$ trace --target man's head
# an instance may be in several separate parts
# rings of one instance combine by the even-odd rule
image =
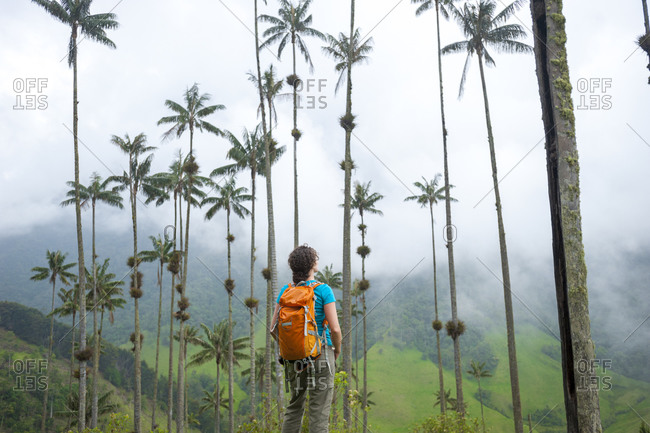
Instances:
[[[288,262],[293,274],[293,280],[294,284],[298,284],[299,282],[308,280],[311,271],[314,270],[314,272],[318,271],[317,266],[319,257],[316,250],[306,245],[302,245],[292,251],[289,256]]]

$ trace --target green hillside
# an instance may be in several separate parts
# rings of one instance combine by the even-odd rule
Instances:
[[[369,413],[369,421],[375,431],[408,432],[408,427],[428,416],[439,413],[439,407],[434,407],[435,393],[438,389],[437,368],[433,363],[422,359],[422,353],[392,337],[387,336],[384,340],[374,345],[368,352],[368,389],[373,392],[372,399],[376,404]],[[521,326],[516,334],[522,405],[525,418],[531,412],[535,431],[542,433],[564,432],[564,408],[560,364],[542,352],[544,347],[556,345],[559,354],[559,341],[530,326]],[[650,394],[650,383],[629,379],[610,370],[605,374],[611,377],[611,390],[602,389],[600,393],[601,415],[605,433],[637,432],[641,421],[636,412],[645,419],[650,419],[650,409],[647,398]],[[486,425],[496,432],[512,431],[508,362],[500,362],[492,377],[481,380],[484,396],[484,409]],[[466,373],[463,379],[463,388],[469,415],[480,418],[480,408],[477,382]],[[484,337],[498,355],[507,356],[505,334],[490,333]],[[445,387],[455,395],[455,380],[452,365],[447,365],[444,373]],[[468,369],[471,359],[463,358],[464,371]]]

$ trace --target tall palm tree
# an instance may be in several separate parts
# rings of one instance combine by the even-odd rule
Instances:
[[[587,431],[598,433],[603,432],[600,417],[599,395],[597,387],[590,387],[586,390],[578,390],[576,384],[589,382],[587,376],[591,373],[577,367],[577,360],[595,359],[595,348],[591,338],[586,267],[582,237],[580,204],[579,165],[575,127],[575,121],[567,56],[565,21],[561,3],[542,0],[533,0],[531,4],[537,73],[546,141],[548,184],[551,215],[553,256],[561,347],[564,396],[568,433]]]
[[[256,87],[260,93],[260,103],[258,106],[258,115],[261,111],[262,117],[262,130],[264,134],[261,143],[264,147],[262,155],[266,155],[266,142],[268,141],[271,158],[270,163],[271,167],[275,162],[276,158],[273,148],[277,147],[277,143],[273,136],[273,131],[274,127],[273,123],[274,117],[277,127],[277,117],[275,107],[275,99],[286,96],[287,95],[279,93],[283,85],[283,80],[277,81],[272,64],[259,81],[256,76],[249,74],[249,79]],[[270,366],[275,365],[275,369],[276,379],[271,378],[272,372],[271,368],[265,370],[269,376],[265,382],[266,386],[263,387],[267,394],[266,407],[271,407],[271,399],[272,383],[282,376],[281,366],[273,361],[272,351],[274,350],[274,342],[271,337],[267,332],[265,350],[267,351],[266,358]],[[270,327],[274,296],[277,291],[277,281],[273,283],[270,272],[267,281],[267,304],[266,309],[267,323],[267,327]],[[268,129],[265,123],[265,100],[269,111]],[[265,160],[262,160],[262,164],[258,165],[263,169],[260,175],[265,176],[266,168]],[[281,394],[280,388],[278,388],[278,401],[282,402],[283,398]],[[269,239],[268,250],[275,249],[275,241],[272,246]],[[278,416],[281,417],[282,407],[282,403],[278,407]],[[271,260],[267,264],[267,269],[271,269]],[[269,192],[269,186],[267,183],[267,196]],[[267,207],[271,201],[267,199]],[[282,152],[284,152],[284,146],[282,146]],[[268,414],[268,409],[264,411]],[[275,236],[273,232],[273,240]],[[252,355],[251,359],[255,359]]]
[[[255,38],[256,67],[257,79],[257,87],[260,104],[262,121],[262,135],[264,143],[264,169],[266,185],[268,232],[267,275],[266,320],[266,326],[269,330],[271,326],[273,300],[278,291],[277,283],[277,265],[272,185],[271,137],[266,124],[266,113],[265,100],[262,83],[262,76],[259,51],[260,53],[258,4],[257,0],[253,0],[254,6]],[[266,341],[265,363],[270,367],[272,364],[272,351],[273,344],[271,336],[267,332]],[[264,412],[268,414],[271,406],[271,381],[270,376],[266,385],[268,390],[265,402]],[[282,409],[282,401],[278,401],[278,414]]]
[[[187,192],[191,191],[190,197],[193,205],[199,204],[198,198],[202,197],[203,193],[200,188],[206,178],[195,175],[192,176],[193,182],[190,190],[188,184],[188,175],[184,169],[189,161],[189,156],[183,157],[182,151],[178,150],[178,159],[173,160],[168,171],[155,174],[151,176],[151,182],[158,187],[161,192],[159,196],[150,198],[159,206],[172,197],[174,201],[173,252],[167,268],[172,275],[171,281],[169,349],[168,374],[168,397],[167,428],[170,432],[172,428],[173,402],[173,361],[174,319],[178,317],[182,322],[183,314],[178,315],[174,310],[175,292],[180,287],[179,294],[182,294],[182,285],[177,286],[176,278],[182,276],[181,267],[181,253],[183,249],[183,228],[182,209],[183,197],[187,196]],[[181,236],[177,237],[179,232]]]
[[[466,371],[476,379],[478,383],[479,397],[481,407],[482,427],[484,433],[485,431],[485,425],[482,395],[481,382],[481,378],[492,377],[490,370],[485,368],[485,362],[477,363],[473,360],[472,360],[470,365],[471,369]]]
[[[365,295],[370,286],[370,282],[366,279],[365,270],[365,259],[370,253],[370,249],[365,242],[367,227],[364,222],[364,213],[383,215],[382,211],[376,208],[376,204],[379,200],[383,199],[383,195],[375,192],[370,194],[371,181],[364,184],[355,181],[355,190],[354,195],[351,199],[351,207],[359,212],[361,223],[358,227],[362,238],[362,245],[356,250],[362,259],[362,279],[359,283],[359,289],[361,293],[362,308],[363,314],[363,353],[364,357],[363,362],[363,433],[367,433],[367,411],[368,403],[367,380],[367,339],[366,316],[366,300]]]
[[[433,267],[434,287],[434,301],[435,317],[432,324],[433,328],[436,332],[436,340],[438,367],[438,372],[440,395],[443,400],[440,405],[441,409],[441,413],[445,413],[446,404],[444,400],[445,395],[444,390],[444,383],[440,345],[440,332],[443,323],[439,320],[437,294],[437,272],[436,259],[435,236],[433,206],[446,199],[446,187],[437,187],[442,175],[438,173],[430,181],[423,177],[423,182],[415,182],[414,185],[421,191],[421,195],[414,195],[405,198],[405,201],[416,201],[423,207],[428,206],[430,211],[432,244]],[[450,201],[458,201],[450,197]]]
[[[225,288],[228,295],[228,315],[229,333],[232,338],[232,297],[234,292],[235,284],[231,272],[231,245],[235,239],[230,230],[230,220],[231,212],[240,218],[244,218],[251,213],[242,203],[251,200],[251,196],[246,194],[247,190],[245,187],[236,187],[235,181],[235,177],[233,175],[225,181],[223,186],[213,181],[210,184],[215,190],[218,196],[208,197],[203,200],[202,205],[211,205],[208,209],[205,216],[206,220],[210,220],[219,210],[226,210],[227,234],[227,263],[228,277],[224,283]],[[231,338],[229,342],[228,363],[229,391],[229,419],[231,432],[234,431],[233,372],[233,343]]]
[[[106,30],[118,28],[115,13],[90,14],[91,0],[31,0],[42,7],[57,20],[70,27],[71,31],[68,47],[68,66],[73,68],[73,139],[74,161],[75,203],[76,231],[77,238],[79,283],[81,287],[85,287],[84,275],[85,265],[84,261],[81,213],[81,200],[79,194],[79,163],[78,140],[78,108],[77,85],[77,71],[78,37],[88,38],[111,48],[115,48],[115,44],[106,36]],[[86,361],[82,360],[80,372],[79,390],[80,412],[78,421],[81,432],[85,427],[85,419],[81,414],[85,412],[86,394]],[[80,305],[80,350],[86,350],[86,311],[85,300],[82,295]]]
[[[416,17],[435,7],[436,17],[437,55],[438,65],[440,112],[441,126],[443,149],[444,173],[446,228],[446,245],[448,260],[452,321],[457,328],[459,323],[457,309],[454,251],[454,237],[451,212],[451,203],[449,173],[448,164],[447,135],[443,85],[441,40],[440,33],[440,14],[446,19],[450,18],[448,6],[457,0],[412,0],[414,4],[422,3],[416,10]],[[453,338],[454,350],[454,364],[457,394],[461,403],[463,402],[460,342],[458,338]],[[440,392],[443,403],[440,411],[444,413],[447,407],[444,401],[446,393]]]
[[[136,433],[141,433],[141,342],[139,308],[139,299],[142,295],[142,274],[139,270],[139,263],[137,241],[137,202],[139,192],[148,197],[160,195],[159,189],[150,182],[149,175],[153,158],[153,153],[143,157],[147,153],[153,151],[155,147],[147,145],[147,139],[143,132],[131,139],[127,133],[124,138],[113,135],[110,142],[118,147],[121,151],[128,155],[129,169],[128,173],[124,172],[122,176],[113,176],[108,179],[118,182],[120,190],[128,189],[131,212],[133,239],[133,256],[127,261],[127,265],[132,269],[130,294],[134,301],[134,343],[135,365],[134,372],[135,376],[134,397],[134,426]]]
[[[194,157],[193,150],[193,139],[195,127],[201,132],[206,131],[219,136],[223,135],[222,131],[204,118],[220,110],[224,110],[226,106],[219,104],[206,106],[207,101],[211,99],[211,94],[200,94],[198,84],[196,83],[191,87],[185,90],[184,99],[185,106],[171,100],[165,100],[165,106],[176,114],[163,117],[157,122],[158,125],[171,124],[171,128],[163,134],[163,139],[170,139],[174,136],[180,138],[187,129],[190,134],[190,145],[188,159],[183,166],[183,170],[187,175],[187,191],[192,191],[193,176],[197,173],[199,167]],[[188,269],[189,237],[191,198],[186,196],[187,208],[186,212],[185,233],[184,245],[183,258],[183,267],[181,277],[181,298],[186,298],[187,277]],[[178,377],[178,402],[177,407],[179,414],[184,406],[183,397],[184,381],[185,381],[183,364],[179,354]],[[184,345],[184,334],[182,330],[184,322],[189,319],[189,313],[185,312],[180,318],[180,346]],[[179,433],[184,433],[184,419],[180,415],[177,419],[177,429]]]
[[[200,324],[201,328],[204,332],[205,338],[197,337],[191,339],[191,343],[200,347],[199,351],[192,356],[188,365],[191,366],[200,366],[213,361],[215,362],[216,370],[216,389],[220,389],[220,369],[228,369],[229,363],[230,342],[232,341],[232,361],[234,365],[239,365],[239,361],[246,359],[248,355],[243,352],[246,348],[248,344],[248,337],[242,337],[232,340],[230,331],[231,327],[225,319],[219,323],[213,325],[213,329],[208,328],[204,323]],[[217,424],[217,433],[220,428],[220,414],[217,410],[215,423]],[[221,408],[220,396],[216,406]],[[232,403],[228,406],[232,407]]]
[[[277,17],[262,14],[259,19],[264,22],[270,23],[271,27],[264,32],[263,36],[269,38],[262,44],[262,48],[278,42],[278,58],[280,58],[286,45],[290,40],[292,47],[293,73],[287,79],[288,84],[293,87],[293,129],[291,133],[293,140],[294,184],[294,248],[298,247],[299,241],[298,181],[297,166],[297,142],[302,135],[297,126],[297,91],[300,81],[296,69],[296,45],[313,72],[313,64],[303,37],[307,36],[316,37],[324,41],[326,35],[311,27],[312,21],[312,15],[306,15],[312,0],[299,0],[297,8],[290,0],[280,0],[280,7]]]
[[[345,114],[340,119],[340,126],[345,130],[345,148],[342,166],[344,173],[343,251],[342,280],[342,332],[343,336],[342,349],[342,366],[348,377],[352,377],[350,336],[351,328],[351,243],[350,230],[351,208],[351,171],[353,167],[350,150],[351,135],[355,125],[355,117],[352,113],[352,68],[354,64],[367,61],[367,55],[372,49],[372,37],[362,43],[359,30],[355,31],[354,23],[355,9],[355,0],[351,0],[351,9],[350,32],[348,38],[341,32],[338,39],[330,35],[327,38],[329,45],[322,48],[325,53],[336,61],[335,69],[340,75],[337,90],[345,73],[347,79],[346,106]],[[349,395],[350,387],[349,381],[345,386],[343,405],[344,419],[349,425],[351,418]]]
[[[241,140],[229,131],[224,131],[224,135],[231,145],[225,157],[234,162],[215,169],[211,174],[213,178],[218,176],[233,175],[241,171],[250,170],[251,182],[251,237],[250,260],[250,296],[245,300],[250,316],[250,351],[251,367],[254,376],[256,371],[255,364],[256,360],[254,344],[254,315],[260,301],[254,297],[255,274],[254,267],[256,259],[255,254],[256,250],[255,243],[256,175],[264,176],[265,148],[265,141],[261,136],[261,124],[252,131],[243,129]],[[285,146],[275,149],[275,143],[271,140],[271,164],[275,163],[284,152]],[[253,385],[250,390],[251,406],[251,417],[255,418],[256,402],[256,391]],[[255,383],[255,377],[251,382]],[[251,79],[256,78],[251,75]]]
[[[221,388],[218,392],[216,387],[216,385],[213,394],[205,390],[203,391],[204,395],[201,400],[203,403],[199,409],[199,414],[203,413],[204,411],[213,409],[215,413],[215,432],[218,432],[219,428],[216,422],[218,412],[220,408],[227,409],[229,408],[229,404],[227,400],[223,396],[225,388]]]
[[[47,250],[46,255],[47,267],[34,267],[30,270],[35,274],[29,279],[33,281],[42,281],[47,279],[52,285],[52,290],[50,334],[48,347],[47,364],[50,366],[53,341],[53,332],[54,316],[52,313],[56,309],[54,308],[56,291],[56,283],[57,279],[62,283],[66,285],[70,285],[70,281],[74,281],[78,278],[68,270],[77,264],[75,263],[64,263],[67,255],[60,251],[52,252]],[[41,421],[41,431],[45,432],[45,423],[47,415],[47,403],[48,391],[46,386],[44,391],[43,404],[43,409]]]
[[[146,262],[153,262],[158,261],[159,265],[157,276],[157,280],[159,287],[158,317],[157,326],[156,354],[153,398],[152,407],[152,425],[151,429],[154,430],[156,424],[155,419],[156,409],[158,398],[158,370],[159,360],[160,338],[162,310],[162,294],[164,265],[170,261],[173,253],[173,243],[159,235],[158,237],[150,236],[149,238],[152,243],[152,250],[140,251],[139,258]]]
[[[249,310],[250,318],[250,331],[249,340],[251,344],[250,349],[251,370],[254,377],[256,373],[255,365],[256,361],[254,342],[255,329],[254,324],[254,315],[260,302],[254,296],[255,273],[254,269],[256,248],[255,243],[256,175],[264,176],[265,150],[265,142],[261,135],[261,124],[252,131],[243,129],[241,140],[229,131],[224,132],[225,138],[232,144],[225,157],[234,162],[213,170],[211,177],[215,177],[227,175],[234,175],[241,171],[250,170],[251,196],[251,238],[250,261],[250,296],[244,301]],[[275,142],[271,140],[271,164],[275,163],[285,151],[285,145],[276,150]],[[251,405],[251,417],[255,418],[256,402],[256,391],[253,384],[250,391]],[[271,98],[268,106],[273,107]],[[255,376],[251,382],[255,384]]]
[[[513,406],[513,415],[516,433],[523,433],[523,423],[520,396],[516,351],[509,266],[499,187],[495,150],[484,71],[484,62],[490,65],[496,64],[487,49],[492,48],[498,51],[514,53],[527,53],[532,51],[531,47],[517,40],[526,35],[524,28],[517,24],[504,24],[523,4],[523,0],[517,0],[506,7],[500,13],[496,13],[496,2],[492,0],[478,0],[477,4],[465,4],[461,11],[453,5],[449,6],[467,40],[450,44],[443,48],[443,54],[466,52],[467,57],[461,80],[459,96],[462,95],[469,65],[469,61],[473,55],[477,54],[482,85],[491,162],[493,185],[495,196],[499,237],[507,332],[510,376]]]
[[[123,209],[122,198],[116,188],[108,188],[110,181],[109,179],[103,180],[95,171],[91,176],[89,187],[79,184],[79,194],[82,208],[86,207],[90,205],[92,210],[92,274],[94,281],[97,281],[96,274],[97,270],[96,261],[96,238],[95,234],[96,220],[96,206],[97,202],[101,202],[113,207]],[[94,347],[93,356],[93,374],[91,398],[92,405],[91,412],[91,420],[90,427],[94,429],[97,425],[98,408],[97,410],[98,392],[98,382],[97,378],[99,373],[99,347]],[[67,193],[68,199],[61,202],[61,206],[65,206],[74,205],[76,193],[75,186],[75,182],[67,182],[68,186],[74,188]],[[98,342],[98,329],[97,310],[93,307],[93,341]],[[97,299],[97,288],[93,285],[93,299]]]

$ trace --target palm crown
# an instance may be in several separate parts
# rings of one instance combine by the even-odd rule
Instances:
[[[77,54],[77,46],[81,42],[78,38],[78,32],[85,37],[115,49],[115,44],[107,36],[105,30],[118,28],[119,23],[115,20],[116,16],[114,13],[90,14],[90,6],[93,0],[60,0],[60,2],[55,0],[31,0],[41,6],[52,16],[63,23],[71,27],[71,34],[68,49],[68,65],[72,66]]]
[[[34,281],[41,281],[49,278],[49,283],[55,284],[57,279],[62,283],[69,286],[70,281],[76,281],[77,277],[75,274],[68,271],[71,268],[77,264],[75,263],[64,263],[67,255],[59,251],[52,251],[47,250],[46,257],[48,267],[33,267],[31,271],[35,273],[30,279]]]
[[[383,215],[382,211],[375,208],[375,203],[381,199],[383,199],[383,195],[375,192],[371,194],[370,191],[371,181],[364,184],[355,181],[354,190],[354,194],[351,198],[351,207],[359,211],[360,216],[363,217],[365,211],[366,212],[373,214]]]
[[[445,200],[445,187],[437,187],[441,177],[441,173],[437,173],[432,180],[428,180],[423,176],[422,178],[423,182],[414,182],[415,186],[420,189],[421,193],[422,194],[410,196],[405,198],[405,201],[417,201],[422,207],[429,206],[431,207],[439,202]],[[450,196],[450,201],[455,202],[458,200]],[[450,189],[455,186],[450,185]]]
[[[497,5],[494,0],[480,0],[475,4],[466,3],[460,10],[452,4],[448,4],[451,14],[458,23],[467,40],[453,43],[446,46],[441,50],[443,54],[467,52],[467,56],[462,75],[459,92],[459,99],[463,94],[470,59],[474,53],[479,57],[479,62],[485,61],[488,66],[494,66],[495,62],[490,53],[488,47],[500,52],[515,53],[523,53],[532,52],[532,47],[516,40],[526,37],[526,33],[523,27],[517,24],[504,24],[517,10],[523,6],[524,0],[517,0],[503,9],[500,13],[496,14]]]
[[[189,342],[199,346],[199,351],[192,356],[188,366],[199,366],[211,361],[215,361],[219,368],[227,369],[228,365],[228,347],[230,336],[229,326],[227,320],[223,320],[218,324],[214,324],[212,329],[208,328],[204,323],[200,325],[205,334],[205,338],[197,337],[189,338]],[[248,337],[233,338],[233,361],[234,365],[239,366],[239,360],[248,359],[248,355],[242,352],[247,347]]]
[[[176,114],[164,117],[157,122],[157,125],[172,124],[171,128],[163,134],[163,139],[171,139],[174,135],[179,139],[188,128],[192,135],[195,128],[202,132],[205,130],[221,137],[224,133],[217,127],[202,118],[209,116],[218,110],[224,110],[226,106],[219,104],[205,106],[206,102],[210,100],[211,94],[205,93],[200,95],[198,85],[196,82],[192,87],[188,88],[184,94],[184,98],[185,106],[170,100],[165,100],[165,106]],[[192,154],[192,139],[190,142],[190,154]]]
[[[211,205],[206,213],[205,218],[209,220],[220,210],[226,210],[227,213],[234,212],[238,217],[243,218],[251,212],[241,204],[242,202],[251,200],[251,196],[246,194],[247,190],[245,187],[236,187],[235,181],[235,177],[230,177],[225,181],[223,186],[213,181],[209,181],[219,195],[211,197],[207,197],[203,200],[202,205],[208,204]]]
[[[369,38],[361,43],[361,37],[360,30],[356,28],[352,40],[352,44],[350,44],[350,37],[340,32],[338,39],[331,35],[328,35],[326,40],[329,45],[322,47],[323,52],[328,56],[333,58],[337,62],[334,69],[340,74],[335,88],[335,92],[339,90],[340,85],[344,83],[348,65],[353,65],[359,63],[366,63],[369,59],[368,55],[372,50],[373,39]]]
[[[240,171],[248,169],[254,170],[257,175],[265,176],[264,164],[265,158],[265,145],[260,128],[259,124],[254,131],[243,130],[241,140],[229,131],[225,131],[224,136],[230,142],[231,146],[227,153],[226,157],[234,162],[218,168],[212,171],[211,177],[214,177],[228,174],[233,175]],[[284,153],[286,149],[285,145],[278,149],[276,140],[270,140],[271,156],[271,165],[275,164]]]
[[[103,180],[95,171],[91,176],[89,187],[79,184],[80,207],[87,207],[89,203],[93,205],[99,201],[114,207],[123,208],[122,199],[118,192],[120,187],[114,187],[110,189],[108,187],[112,180],[110,179]],[[68,191],[66,195],[69,198],[61,202],[61,206],[75,205],[75,182],[69,180],[66,184],[73,189]]]
[[[308,50],[303,39],[303,35],[317,37],[324,40],[325,36],[319,31],[310,27],[312,23],[312,15],[306,15],[312,0],[299,1],[297,8],[290,1],[284,0],[280,0],[280,8],[278,12],[279,17],[264,15],[259,16],[260,21],[270,23],[271,27],[264,32],[263,36],[268,38],[259,48],[264,48],[279,41],[278,52],[278,57],[281,57],[283,50],[288,42],[295,43],[306,61],[309,65],[311,70],[313,70],[313,64]]]

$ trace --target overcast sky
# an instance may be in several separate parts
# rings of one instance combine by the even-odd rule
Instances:
[[[255,69],[252,1],[94,0],[91,13],[114,11],[121,26],[107,34],[118,47],[114,50],[84,39],[79,46],[79,124],[81,180],[85,185],[94,170],[104,177],[124,171],[127,159],[109,142],[111,135],[146,133],[150,145],[158,146],[153,171],[165,171],[179,148],[189,151],[189,136],[162,143],[157,120],[171,113],[163,106],[166,98],[181,102],[184,90],[195,82],[227,109],[208,118],[211,123],[239,135],[242,129],[256,126],[257,93],[245,74]],[[368,242],[373,251],[367,265],[370,277],[390,270],[396,281],[421,261],[420,271],[431,267],[429,212],[402,200],[416,191],[411,183],[443,171],[435,45],[435,16],[431,12],[415,18],[415,7],[407,0],[357,0],[357,26],[375,42],[369,63],[353,69],[353,109],[358,124],[352,140],[353,180],[372,181],[372,190],[386,196],[378,205],[384,216],[367,216]],[[650,138],[647,57],[634,43],[643,30],[641,1],[612,2],[584,0],[566,3],[568,54],[575,106],[597,108],[576,110],[577,140],[580,154],[583,226],[588,261],[596,255],[648,249],[650,195],[647,191]],[[72,72],[66,58],[70,30],[31,1],[6,2],[0,17],[0,169],[0,239],[38,226],[74,228],[74,209],[58,207],[67,190],[65,182],[73,179],[72,124]],[[500,177],[502,198],[512,274],[537,264],[551,273],[551,241],[542,121],[533,56],[492,53],[498,66],[486,70]],[[302,240],[320,250],[322,263],[341,268],[342,202],[344,134],[337,121],[344,111],[345,93],[334,94],[337,77],[332,59],[323,57],[320,40],[306,39],[316,68],[312,76],[302,58],[298,60],[298,74],[324,86],[302,91],[302,97],[323,98],[326,108],[299,110],[297,123],[304,134],[298,145]],[[465,55],[457,54],[443,58],[450,155],[450,176],[458,203],[453,206],[453,219],[458,231],[456,250],[461,262],[478,259],[500,276],[497,229],[483,105],[477,61],[472,62],[463,99],[456,99]],[[292,245],[291,101],[277,103],[279,125],[275,135],[289,150],[275,167],[273,177],[279,264],[282,268]],[[313,1],[313,27],[330,34],[349,31],[349,1]],[[224,163],[228,143],[223,139],[199,133],[193,145],[204,175]],[[197,244],[221,250],[225,234],[224,217],[203,223],[202,211],[194,211],[192,236]],[[174,221],[170,205],[159,208],[141,206],[141,220],[161,229]],[[130,231],[129,213],[102,208],[99,219],[106,230]],[[273,63],[283,78],[291,72],[290,46],[277,61],[274,47],[261,53],[263,70]],[[264,257],[265,206],[264,187],[260,181],[259,252]],[[442,22],[443,46],[463,38],[454,22]],[[444,205],[437,210],[438,253],[444,266],[445,249],[442,245]],[[531,29],[528,5],[511,21]],[[237,222],[232,229],[242,241],[249,232],[249,222]],[[13,108],[28,104],[32,97],[48,104],[32,111]],[[261,13],[277,15],[278,4],[271,0],[267,7],[260,2]],[[603,270],[589,268],[590,281],[604,277]],[[24,90],[34,77],[44,88]],[[352,248],[361,242],[355,229]],[[247,187],[247,176],[241,175],[239,183]]]

